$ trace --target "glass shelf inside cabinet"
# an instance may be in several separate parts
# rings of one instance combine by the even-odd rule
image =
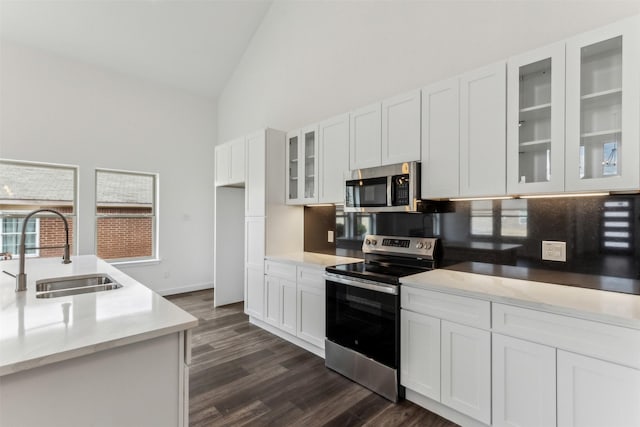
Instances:
[[[304,198],[314,198],[315,196],[314,192],[315,182],[315,135],[316,135],[315,131],[311,131],[304,134],[305,151],[305,175]]]
[[[622,105],[622,37],[620,36],[581,48],[580,138],[579,157],[579,175],[581,179],[603,178],[620,175],[619,161],[622,150],[622,125],[621,121]]]
[[[289,173],[289,199],[294,200],[298,198],[298,137],[296,136],[288,139],[289,156],[288,163]]]
[[[519,74],[519,167],[519,183],[544,182],[550,180],[551,120],[552,107],[551,102],[551,57],[543,60],[520,67]]]

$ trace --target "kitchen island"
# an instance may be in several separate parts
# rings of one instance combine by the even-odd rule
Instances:
[[[180,426],[188,424],[188,368],[190,361],[190,329],[197,325],[197,319],[94,255],[73,257],[71,264],[64,265],[56,258],[27,260],[26,271],[28,280],[26,292],[15,292],[15,280],[4,274],[0,278],[0,425],[19,426],[129,425]],[[35,282],[42,279],[87,275],[97,273],[105,274],[123,286],[119,289],[50,298],[36,298]],[[1,261],[0,268],[11,273],[18,272],[18,261]]]

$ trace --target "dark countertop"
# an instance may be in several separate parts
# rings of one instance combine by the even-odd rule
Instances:
[[[509,278],[586,288],[606,291],[610,291],[631,294],[640,295],[640,280],[607,276],[590,275],[584,274],[531,268],[475,262],[464,262],[446,267],[444,269],[462,272]]]

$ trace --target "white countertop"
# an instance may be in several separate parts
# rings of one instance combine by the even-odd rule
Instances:
[[[15,293],[15,279],[5,274],[0,274],[0,376],[64,360],[177,332],[195,327],[198,322],[196,318],[107,263],[92,255],[72,256],[72,264],[63,265],[59,258],[26,259],[27,292]],[[124,287],[115,290],[44,299],[36,299],[35,281],[39,279],[89,274],[105,272]],[[0,270],[18,273],[18,260],[0,261]]]
[[[633,328],[640,329],[640,296],[628,294],[521,280],[440,269],[401,278],[402,285],[466,296],[571,316]]]
[[[297,252],[293,253],[266,256],[265,259],[272,261],[290,263],[298,265],[308,265],[312,266],[323,267],[341,264],[353,263],[362,261],[363,259],[323,254],[310,252]]]

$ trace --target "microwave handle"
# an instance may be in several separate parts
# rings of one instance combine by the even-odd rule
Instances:
[[[392,190],[392,176],[387,176],[387,183],[386,187],[387,191],[387,205],[388,207],[393,206],[393,202],[392,195],[393,197]]]

